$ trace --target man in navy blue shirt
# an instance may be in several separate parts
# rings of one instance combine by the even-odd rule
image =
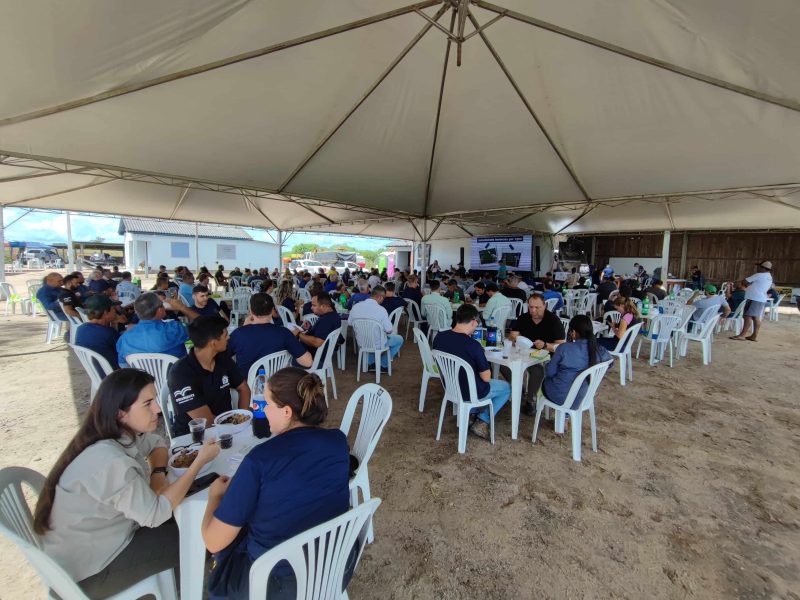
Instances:
[[[221,309],[218,303],[213,299],[209,298],[209,289],[203,285],[195,285],[192,289],[192,301],[191,309],[196,312],[200,316],[221,316],[227,320],[224,314],[221,314]]]
[[[169,369],[168,384],[175,408],[175,435],[182,435],[189,432],[188,424],[191,419],[206,418],[208,427],[216,416],[232,409],[231,389],[236,389],[239,395],[238,408],[247,409],[250,404],[250,390],[244,377],[236,364],[226,352],[228,342],[227,321],[218,317],[198,317],[188,327],[189,338],[194,346],[190,353],[179,360]]]
[[[103,274],[102,270],[95,270],[90,274],[89,290],[93,293],[97,294],[105,292],[110,286],[109,282],[103,278]]]
[[[416,302],[418,306],[421,305],[422,295],[419,285],[419,278],[415,275],[409,275],[407,282],[401,293],[401,298],[412,300]]]
[[[89,321],[80,325],[77,330],[75,340],[76,345],[89,349],[103,356],[114,370],[119,369],[116,345],[120,335],[112,324],[116,322],[118,316],[111,299],[106,294],[97,294],[86,299],[85,306]]]
[[[317,321],[313,326],[309,327],[307,321],[303,323],[303,328],[308,328],[307,331],[295,330],[299,340],[305,345],[312,354],[316,352],[316,349],[323,345],[327,337],[334,331],[341,328],[341,319],[338,313],[336,312],[329,294],[322,292],[312,297],[312,307],[313,313],[319,317]],[[338,343],[342,343],[342,339],[340,335]]]
[[[36,293],[36,297],[45,309],[53,312],[57,318],[63,321],[68,320],[58,303],[59,298],[62,292],[63,278],[59,273],[52,272],[43,279],[43,283]]]
[[[238,328],[231,334],[228,346],[228,352],[235,357],[238,365],[243,375],[247,376],[252,365],[261,358],[272,353],[283,351],[288,351],[299,365],[306,368],[310,367],[313,361],[311,353],[298,341],[290,330],[273,323],[274,299],[267,294],[257,293],[250,296],[249,307],[249,313],[244,322],[243,326]]]
[[[370,289],[369,285],[367,281],[363,279],[359,279],[357,283],[357,287],[358,291],[351,296],[347,303],[348,310],[352,309],[353,305],[370,298]]]
[[[405,309],[406,304],[405,299],[395,296],[395,290],[396,288],[395,283],[390,281],[383,286],[386,291],[384,299],[381,306],[386,309],[387,312],[390,316],[394,310],[398,308],[402,308]]]
[[[480,319],[478,311],[473,305],[463,304],[455,313],[455,325],[452,330],[438,333],[434,339],[433,349],[448,353],[464,360],[470,365],[475,382],[477,396],[474,400],[487,397],[491,398],[493,414],[496,414],[506,404],[510,397],[510,386],[507,382],[491,378],[491,373],[484,349],[480,342],[472,338],[472,334],[479,325]],[[489,440],[489,407],[485,407],[478,413],[477,418],[470,428],[471,433]],[[468,382],[462,369],[460,373],[460,383],[462,398],[466,401],[473,400],[469,396]]]

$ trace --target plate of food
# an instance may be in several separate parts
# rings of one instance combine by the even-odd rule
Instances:
[[[192,446],[194,447],[183,448],[171,457],[168,464],[170,471],[177,477],[182,476],[197,457],[199,450],[199,446]],[[199,470],[197,477],[204,474],[211,468],[211,463],[207,463]]]
[[[218,431],[218,434],[227,433],[234,434],[244,430],[251,425],[252,413],[246,409],[236,409],[218,415],[214,420],[215,427]]]
[[[543,360],[549,357],[549,352],[544,349],[537,349],[530,352],[530,357],[537,360]]]

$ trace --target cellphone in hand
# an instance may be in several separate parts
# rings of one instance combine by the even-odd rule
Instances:
[[[210,486],[216,479],[221,476],[217,473],[213,472],[205,475],[194,480],[189,489],[186,496],[188,496],[203,490]]]

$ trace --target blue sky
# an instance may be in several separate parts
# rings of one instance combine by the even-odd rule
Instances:
[[[36,212],[27,213],[24,209],[7,207],[4,211],[5,241],[23,241],[47,243],[66,242],[66,217],[64,213]],[[72,236],[74,241],[89,241],[101,236],[106,243],[123,242],[123,237],[118,234],[119,217],[103,217],[73,213],[71,220]],[[323,247],[347,244],[362,250],[376,250],[382,248],[393,240],[385,238],[372,238],[340,235],[293,233],[285,245],[287,249],[298,243],[315,243]],[[271,241],[266,231],[246,229],[255,240]]]

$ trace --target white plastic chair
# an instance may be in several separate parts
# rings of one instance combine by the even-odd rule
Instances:
[[[417,327],[420,324],[425,322],[421,315],[421,311],[419,306],[413,299],[405,299],[407,315],[407,329],[405,339],[408,339],[409,330],[413,327]],[[416,335],[414,338],[416,344]]]
[[[174,432],[173,429],[175,413],[170,391],[168,385],[164,385],[161,389],[159,395],[159,402],[166,432],[171,446]]]
[[[441,351],[433,350],[432,355],[439,368],[441,381],[445,391],[441,406],[436,440],[440,439],[443,422],[448,401],[453,403],[457,419],[458,435],[458,453],[466,453],[466,448],[470,411],[475,408],[489,407],[490,425],[490,443],[495,444],[494,412],[491,400],[488,396],[478,399],[474,369],[463,359]],[[464,370],[468,388],[469,398],[464,400],[461,388],[459,373]]]
[[[673,364],[672,332],[679,326],[682,318],[676,315],[658,314],[650,322],[650,328],[647,332],[647,338],[651,343],[649,361],[650,366],[654,366],[658,362],[663,360],[665,350],[669,346],[670,364],[671,368]],[[641,336],[638,343],[636,357],[639,358],[642,342],[644,336]]]
[[[301,322],[306,321],[304,322],[308,322],[310,327],[313,327],[317,322],[319,318],[317,314],[309,313],[311,314],[303,315],[301,318]]]
[[[354,335],[358,348],[357,381],[360,381],[360,373],[368,371],[367,357],[371,353],[375,355],[376,383],[380,383],[381,365],[380,358],[385,351],[387,358],[387,371],[390,377],[392,373],[391,367],[392,363],[387,335],[384,331],[381,323],[377,320],[360,318],[362,319],[350,319],[350,325],[353,329]]]
[[[45,586],[57,594],[63,600],[89,600],[85,594],[65,571],[52,559],[42,551],[39,538],[33,530],[32,512],[25,499],[22,485],[31,488],[36,495],[40,494],[45,482],[44,476],[37,472],[23,467],[7,467],[0,470],[0,532],[19,548],[44,582]],[[111,597],[107,600],[134,600],[150,594],[154,595],[157,600],[177,600],[176,584],[173,570],[169,569],[138,582],[126,590]]]
[[[557,298],[550,298],[546,300],[545,301],[546,309],[551,312],[555,312],[555,308],[560,300]]]
[[[157,353],[133,353],[123,359],[130,367],[144,371],[154,377],[156,390],[159,394],[163,386],[167,385],[167,377],[170,366],[177,362],[178,358],[169,354]]]
[[[92,402],[99,386],[104,378],[114,371],[109,363],[103,356],[96,352],[87,348],[76,345],[73,343],[68,344],[75,353],[80,362],[90,379],[91,384],[90,391],[90,402]]]
[[[247,379],[247,384],[251,391],[251,395],[255,393],[255,382],[258,375],[258,370],[263,367],[265,372],[267,382],[275,372],[290,365],[292,357],[289,352],[284,350],[267,355],[259,359],[253,363],[248,372]]]
[[[375,498],[333,519],[297,535],[276,546],[261,556],[252,564],[249,574],[249,600],[262,600],[266,597],[270,573],[279,562],[287,560],[293,571],[297,582],[297,598],[307,600],[345,600],[349,597],[343,587],[346,565],[350,554],[359,543],[356,565],[360,559],[366,545],[371,520],[382,500]]]
[[[729,315],[725,322],[724,327],[725,331],[732,330],[735,335],[740,335],[744,325],[743,313],[746,303],[745,301],[740,302],[735,311]]]
[[[633,382],[632,353],[633,343],[644,323],[639,323],[628,328],[619,340],[615,349],[609,353],[619,359],[620,377],[620,385],[626,385],[626,373],[629,380]]]
[[[568,415],[570,420],[573,460],[581,461],[582,416],[585,411],[589,412],[592,441],[592,450],[597,453],[597,438],[594,402],[597,390],[608,368],[612,365],[613,361],[607,361],[596,364],[580,373],[573,382],[563,405],[556,404],[542,395],[538,396],[532,442],[535,444],[542,410],[546,407],[554,409],[556,413],[556,423],[560,417]],[[582,385],[589,378],[587,390],[583,398],[577,408],[572,409]]]
[[[393,328],[392,334],[398,335],[398,330],[400,322],[402,316],[404,311],[404,307],[398,307],[392,311],[389,315],[389,319],[392,324]]]
[[[288,309],[284,306],[278,304],[275,308],[277,309],[282,321],[283,321],[284,325],[288,324],[295,325],[297,324],[295,320],[294,314]]]
[[[70,343],[74,345],[76,337],[78,327],[84,323],[82,317],[78,316],[73,316],[67,313],[64,309],[64,304],[59,299],[58,303],[62,310],[69,324]]]
[[[491,318],[497,328],[501,331],[505,332],[506,323],[509,319],[511,314],[511,305],[507,305],[499,308],[494,312]],[[450,328],[448,325],[448,329]]]
[[[681,336],[687,332],[689,323],[692,315],[696,312],[696,308],[692,305],[684,305],[675,313],[673,313],[673,316],[680,316],[680,324],[673,330],[672,337],[672,342],[676,350],[679,348]]]
[[[361,386],[353,392],[348,402],[340,427],[341,431],[348,437],[357,408],[361,403],[361,409],[358,428],[354,441],[351,447],[351,454],[358,459],[359,465],[349,484],[351,496],[351,507],[355,508],[360,504],[359,497],[359,490],[364,503],[371,499],[368,469],[368,463],[377,445],[383,430],[392,412],[392,400],[390,394],[383,388],[376,384],[369,383]],[[371,543],[374,538],[371,524],[367,540]]]
[[[311,301],[311,295],[309,290],[305,288],[299,288],[297,291],[297,296],[304,304]]]
[[[56,339],[62,335],[62,327],[67,321],[60,320],[52,310],[46,309],[45,312],[48,319],[48,325],[46,333],[46,343],[51,344],[54,339]]]
[[[782,294],[774,301],[770,299],[767,303],[766,311],[768,315],[769,321],[778,321],[779,317],[779,307],[786,295]]]
[[[415,327],[413,331],[415,340],[418,345],[423,366],[419,400],[419,412],[423,412],[427,390],[429,379],[440,379],[440,377],[436,363],[431,353],[427,338],[419,328]]]
[[[18,294],[16,292],[14,286],[6,282],[2,282],[0,285],[0,290],[2,290],[2,294],[6,301],[5,310],[5,315],[7,316],[9,312],[9,308],[11,308],[12,315],[16,313],[16,306],[19,305],[21,309],[21,314],[26,314],[29,310],[29,301],[23,298]]]
[[[79,314],[81,319],[84,323],[89,322],[88,313],[84,308],[80,307],[76,307],[75,309],[78,314]]]
[[[511,309],[510,314],[512,315],[511,319],[516,319],[520,317],[524,311],[526,305],[522,301],[517,298],[508,298],[511,303]]]
[[[328,335],[322,345],[317,348],[314,357],[312,365],[307,371],[318,375],[323,382],[326,404],[328,404],[328,399],[327,380],[330,379],[334,399],[338,399],[333,363],[333,357],[336,351],[337,343],[341,334],[340,329],[336,329]]]
[[[429,341],[433,340],[438,332],[448,330],[451,328],[452,316],[452,312],[447,310],[443,306],[433,305],[429,305],[426,309],[426,316],[428,324],[429,324],[427,336]]]
[[[681,335],[680,354],[683,358],[687,353],[689,341],[696,341],[700,343],[702,348],[703,364],[708,365],[711,361],[711,345],[713,341],[713,332],[721,316],[716,314],[703,323],[699,332],[691,332]]]
[[[231,303],[231,322],[237,322],[241,318],[247,315],[249,308],[249,302],[253,292],[249,287],[240,286],[233,288],[233,297]]]
[[[608,325],[610,321],[614,326],[618,326],[622,318],[622,314],[619,311],[613,310],[605,312],[602,319],[604,324]],[[613,332],[611,332],[609,327],[609,333],[608,337],[613,336]]]
[[[679,314],[682,309],[685,305],[685,303],[678,300],[663,299],[658,305],[659,313],[670,315]]]

